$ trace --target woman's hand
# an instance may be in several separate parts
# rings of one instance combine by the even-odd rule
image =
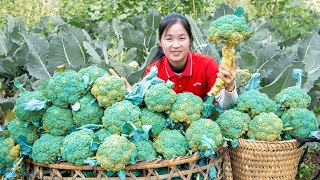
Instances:
[[[234,57],[233,60],[233,67],[230,69],[227,68],[223,66],[224,65],[219,66],[219,72],[217,74],[218,77],[222,79],[225,83],[225,85],[224,86],[227,91],[228,92],[232,92],[235,88],[236,69],[236,62]]]
[[[109,69],[109,71],[110,75],[114,76],[119,77],[123,80],[124,80],[126,88],[128,88],[132,90],[133,89],[129,82],[127,81],[128,80],[123,77],[120,77],[113,69]]]

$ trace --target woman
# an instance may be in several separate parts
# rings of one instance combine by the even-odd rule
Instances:
[[[233,68],[229,70],[223,66],[219,66],[215,60],[209,56],[190,51],[193,39],[190,24],[184,15],[173,13],[164,17],[161,21],[159,27],[159,37],[160,47],[157,54],[152,62],[148,66],[145,72],[146,75],[150,70],[152,66],[157,66],[158,70],[158,77],[166,81],[169,80],[175,84],[174,89],[175,93],[179,93],[187,91],[199,96],[204,99],[219,76],[225,83],[224,88],[215,97],[219,104],[224,109],[228,109],[231,105],[235,103],[238,96],[235,84],[236,70],[235,61],[233,62],[234,66]]]

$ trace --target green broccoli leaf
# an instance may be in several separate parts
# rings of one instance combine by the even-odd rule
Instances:
[[[217,176],[217,170],[213,165],[209,170],[209,179],[211,180],[215,180]]]
[[[320,140],[320,131],[315,131],[311,132],[309,137],[312,138],[317,138],[315,139]]]
[[[100,138],[95,134],[94,133],[91,143],[89,150],[90,148],[90,151],[94,151],[98,149],[100,144],[103,142],[100,142]]]
[[[4,180],[9,180],[11,178],[15,178],[17,175],[14,170],[10,169],[12,170],[6,170],[4,176]]]
[[[236,148],[238,145],[238,139],[233,139],[231,143],[233,148]]]
[[[202,137],[202,144],[207,147],[206,151],[205,151],[204,155],[207,157],[211,155],[215,154],[214,148],[215,149],[217,147],[215,143],[212,139],[207,137],[208,136],[204,134]]]
[[[136,164],[136,158],[138,154],[138,152],[136,148],[135,150],[131,156],[130,163],[131,164]]]
[[[254,90],[259,91],[260,87],[260,81],[261,83],[260,77],[260,73],[256,73],[252,74],[251,78],[248,83],[245,87],[245,91],[252,91]]]
[[[89,157],[85,160],[84,159],[84,163],[88,164],[93,167],[97,166],[98,164],[97,160],[95,158]]]
[[[301,88],[302,81],[303,71],[302,69],[293,69],[292,72],[292,77],[295,79],[296,83],[296,87]]]
[[[26,91],[23,87],[18,81],[14,81],[14,86],[18,88],[21,92],[26,92]]]
[[[119,178],[122,180],[125,180],[126,178],[125,172],[126,171],[122,170],[117,173]]]
[[[87,124],[82,126],[76,129],[79,130],[86,128],[87,129],[95,130],[99,129],[103,127],[103,125],[91,124]]]
[[[27,138],[25,136],[21,135],[20,134],[16,140],[19,145],[20,145],[21,151],[20,150],[21,155],[26,155],[30,157],[31,159],[32,157],[32,145],[28,143],[27,142]]]
[[[20,105],[24,110],[33,111],[37,111],[47,108],[46,101],[42,101],[35,99],[37,98],[33,98],[31,99],[25,103],[23,103]]]

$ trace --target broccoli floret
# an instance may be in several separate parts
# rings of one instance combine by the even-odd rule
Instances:
[[[82,77],[85,76],[87,76],[88,77],[90,82],[94,82],[97,78],[101,77],[105,74],[108,73],[103,69],[93,65],[85,68],[80,69],[78,72]]]
[[[248,83],[248,82],[250,79],[252,75],[248,69],[243,69],[237,68],[236,71],[237,73],[236,78],[235,82],[236,80],[237,89],[239,94],[244,92],[245,91],[245,87]]]
[[[318,130],[319,125],[316,118],[315,114],[307,109],[303,108],[291,108],[284,112],[284,113],[281,117],[282,120],[285,128],[289,127],[293,127],[293,130],[289,130],[285,132],[287,134],[292,136],[296,138],[305,138],[309,137],[310,133],[314,131]]]
[[[249,122],[251,121],[251,117],[247,114],[234,109],[230,109],[223,112],[219,117],[216,122],[217,122],[221,129],[222,133],[223,136],[230,139],[236,139],[240,137],[248,131]]]
[[[138,130],[141,126],[140,116],[141,114],[140,109],[138,106],[131,104],[133,103],[127,100],[122,100],[124,101],[117,102],[112,105],[111,106],[106,108],[104,112],[104,116],[102,118],[102,123],[104,128],[106,129],[112,134],[128,133],[122,126],[125,122],[129,121],[135,125]]]
[[[108,137],[112,134],[105,129],[103,128],[95,132],[95,134],[99,139],[101,143]]]
[[[99,165],[104,169],[108,171],[118,172],[119,171],[124,169],[127,164],[129,164],[131,157],[136,149],[135,145],[126,138],[118,135],[112,135],[108,137],[107,137],[104,141],[99,147],[96,154],[96,158],[98,162]]]
[[[169,116],[172,120],[173,122],[177,123],[182,122],[187,124],[191,124],[192,122],[197,120],[200,119],[201,113],[203,109],[204,108],[202,99],[198,96],[197,96],[190,92],[186,92],[182,93],[179,93],[176,100],[172,106],[171,109]]]
[[[52,164],[56,162],[60,155],[64,137],[60,136],[54,136],[50,134],[43,134],[40,138],[35,141],[32,148],[32,156],[33,160],[39,163],[46,164]]]
[[[153,146],[157,152],[163,155],[165,159],[170,159],[177,156],[185,156],[187,151],[188,145],[188,143],[185,137],[179,130],[173,130],[165,129],[160,132],[160,133],[155,140],[153,144]]]
[[[253,118],[253,120],[249,122],[249,130],[247,134],[249,138],[257,140],[266,141],[275,141],[280,139],[280,135],[282,130],[283,130],[283,123],[281,119],[275,114],[272,112],[268,112],[270,113],[263,112]]]
[[[295,108],[306,108],[310,105],[311,101],[311,97],[309,96],[305,90],[295,86],[293,87],[289,87],[284,89],[279,93],[275,96],[275,100],[279,105],[282,109]]]
[[[65,137],[63,141],[63,144],[61,152],[62,158],[67,160],[70,163],[72,163],[78,166],[84,165],[84,159],[85,161],[88,157],[92,157],[94,156],[94,152],[90,150],[90,148],[93,138],[94,133],[92,130],[88,129],[81,129],[81,130],[73,132]]]
[[[84,80],[78,72],[71,70],[67,70],[69,71],[60,72],[56,72],[50,81],[48,82],[46,95],[48,99],[50,99],[54,105],[62,107],[68,107],[69,105],[73,105],[74,103],[78,101],[78,99],[82,97],[86,92],[88,84]]]
[[[233,65],[233,60],[235,52],[235,45],[240,42],[245,40],[252,36],[253,32],[249,28],[246,23],[245,18],[242,16],[243,10],[242,8],[237,8],[234,14],[222,16],[215,20],[211,23],[208,32],[208,39],[211,43],[224,42],[225,43],[222,49],[222,60],[221,64],[227,68],[231,69]],[[210,96],[217,95],[220,90],[224,87],[224,82],[221,78],[217,78],[216,82],[208,94]]]
[[[100,107],[99,106],[96,100],[91,94],[88,94],[84,96],[79,100],[80,107],[81,108],[76,111],[72,111],[73,116],[73,120],[76,126],[82,126],[88,124],[101,124],[101,118],[102,118],[104,113],[104,109]]]
[[[114,103],[123,99],[126,94],[126,88],[124,80],[118,77],[112,76],[105,74],[104,76],[97,78],[92,87],[91,92],[98,101],[99,106],[102,107],[108,107],[112,105]]]
[[[22,121],[17,118],[15,118],[12,122],[11,120],[8,126],[8,131],[11,138],[16,142],[17,138],[21,135],[26,137],[28,143],[33,144],[34,141],[39,138],[39,135],[37,133],[37,129],[33,124],[23,121]]]
[[[248,113],[253,117],[263,112],[274,112],[277,110],[277,106],[275,102],[269,98],[266,94],[258,92],[259,91],[245,91],[244,93],[240,94],[237,100],[237,110],[247,113]]]
[[[208,148],[206,146],[202,144],[203,135],[205,135],[209,138],[212,139],[215,144],[215,148],[216,147],[220,146],[223,141],[223,139],[220,128],[217,123],[211,120],[212,119],[206,119],[202,118],[198,120],[193,122],[192,122],[188,129],[187,128],[185,136],[189,144],[190,149],[194,151],[204,151]]]
[[[152,132],[151,136],[154,137],[156,137],[164,127],[165,122],[166,124],[166,119],[164,115],[164,114],[157,112],[152,112],[150,111],[146,108],[141,108],[141,115],[140,120],[141,118],[141,124],[144,125],[152,125],[151,132]]]
[[[20,156],[20,145],[16,145],[14,144],[14,140],[11,138],[7,138],[3,139],[0,139],[0,167],[7,168],[11,168],[13,167],[13,163],[19,160]]]
[[[45,110],[45,109],[31,111],[29,110],[25,110],[23,106],[24,103],[26,103],[31,100],[34,99],[41,101],[46,101],[46,99],[42,94],[40,91],[35,91],[31,92],[25,91],[27,92],[23,92],[17,100],[16,103],[14,110],[14,113],[16,117],[23,121],[31,122],[35,122],[36,123],[40,121],[43,114],[44,114]]]
[[[157,158],[157,153],[155,149],[153,147],[151,142],[150,141],[142,140],[143,141],[134,142],[135,146],[136,146],[137,154],[137,160],[145,161],[155,159]]]
[[[173,83],[172,82],[168,82],[166,83],[160,83],[152,86],[147,90],[145,94],[144,101],[148,109],[152,112],[169,112],[173,103],[174,103],[177,97],[177,95],[172,88],[173,87]]]
[[[65,133],[70,130],[74,124],[73,122],[72,113],[71,109],[62,108],[58,106],[52,105],[54,106],[49,107],[43,116],[42,121],[43,123],[42,128],[46,131],[44,132],[49,133],[55,136],[59,136],[67,134]]]

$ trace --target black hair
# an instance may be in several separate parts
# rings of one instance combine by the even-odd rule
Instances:
[[[181,14],[175,13],[171,13],[164,17],[160,22],[160,24],[158,30],[159,42],[163,34],[170,27],[178,22],[180,22],[183,26],[187,32],[188,36],[190,37],[191,41],[193,40],[191,28],[190,24],[185,16]],[[160,60],[164,55],[163,50],[161,46],[159,46],[158,50],[155,56],[151,62],[150,61],[150,65],[153,61]]]

